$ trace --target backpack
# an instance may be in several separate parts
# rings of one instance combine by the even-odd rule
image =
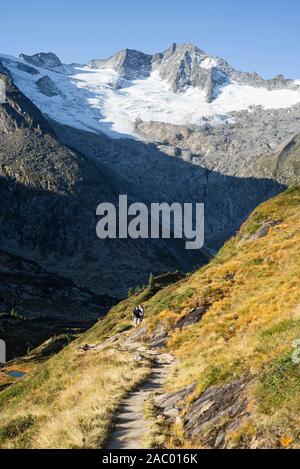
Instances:
[[[133,313],[134,317],[138,319],[141,318],[141,312],[139,308],[135,307],[133,310]]]

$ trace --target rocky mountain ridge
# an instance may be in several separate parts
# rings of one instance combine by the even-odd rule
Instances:
[[[19,57],[31,65],[47,69],[59,73],[68,73],[68,66],[64,65],[60,60],[54,53],[50,52],[46,53],[42,52],[32,55],[20,54]]]
[[[207,101],[210,102],[214,100],[218,92],[218,88],[231,81],[239,84],[265,88],[269,90],[289,88],[296,89],[300,87],[293,80],[285,79],[283,75],[279,75],[274,78],[269,80],[265,80],[256,73],[246,73],[235,69],[224,60],[218,57],[212,56],[192,44],[174,44],[164,52],[151,55],[135,50],[126,49],[105,60],[93,60],[87,64],[93,68],[111,68],[118,72],[123,79],[130,80],[135,80],[148,77],[153,71],[157,70],[161,78],[169,83],[171,90],[175,92],[183,92],[190,87],[196,87],[204,91]]]

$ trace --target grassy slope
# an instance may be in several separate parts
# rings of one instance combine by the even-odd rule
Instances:
[[[118,403],[123,395],[147,375],[147,366],[137,366],[132,355],[111,348],[85,353],[77,350],[78,342],[70,344],[67,348],[38,367],[32,373],[21,380],[15,385],[8,388],[0,394],[0,406],[1,410],[0,425],[0,447],[9,448],[13,447],[56,448],[80,448],[101,446],[105,438]]]
[[[250,371],[255,377],[249,398],[254,424],[247,426],[237,440],[234,434],[228,445],[239,445],[242,440],[257,441],[266,446],[299,445],[300,377],[300,367],[292,364],[293,341],[300,338],[300,223],[299,219],[300,199],[300,189],[292,189],[264,204],[255,211],[236,237],[229,241],[210,265],[194,274],[177,292],[183,294],[194,288],[193,296],[182,306],[189,308],[197,304],[211,304],[210,308],[200,323],[184,330],[173,333],[168,345],[170,350],[175,352],[179,359],[176,375],[169,381],[169,389],[179,388],[186,384],[199,382],[194,398],[198,397],[208,386],[232,381]],[[264,238],[251,241],[251,236],[268,219],[278,222]],[[182,443],[188,445],[183,436]],[[175,310],[170,308],[169,316]],[[169,444],[173,445],[171,437]]]
[[[300,189],[295,187],[257,208],[235,238],[231,239],[211,263],[185,279],[163,289],[157,293],[150,287],[140,294],[122,302],[111,310],[107,317],[57,355],[36,369],[34,373],[0,394],[0,445],[34,447],[95,447],[103,442],[119,399],[129,389],[149,372],[147,364],[138,367],[133,356],[109,347],[101,351],[82,354],[77,351],[78,343],[91,343],[101,341],[130,327],[130,315],[133,304],[143,301],[146,305],[149,335],[159,322],[171,331],[167,348],[177,356],[177,366],[167,385],[167,390],[177,390],[190,383],[198,383],[193,399],[197,398],[209,385],[229,382],[249,372],[255,377],[249,397],[255,423],[246,427],[238,438],[234,434],[228,445],[239,445],[241,441],[258,439],[268,446],[299,446],[300,368],[291,362],[292,341],[300,338],[300,223],[299,219]],[[208,310],[201,322],[182,330],[173,330],[174,323],[193,307],[208,304]],[[170,436],[165,443],[171,447],[177,444],[189,446],[180,428],[167,429]],[[270,220],[277,222],[265,237],[255,240],[249,239],[264,222]]]

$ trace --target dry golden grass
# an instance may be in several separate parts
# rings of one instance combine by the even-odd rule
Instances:
[[[294,418],[300,414],[300,369],[292,364],[293,341],[300,338],[300,276],[299,272],[300,262],[300,189],[294,189],[264,204],[255,211],[238,235],[225,246],[217,258],[207,267],[192,275],[188,281],[188,287],[195,290],[194,296],[187,301],[187,309],[193,306],[195,301],[208,301],[211,306],[200,323],[172,334],[168,344],[169,350],[176,354],[178,359],[176,371],[169,379],[167,389],[178,389],[193,382],[199,383],[193,399],[200,395],[208,386],[222,384],[250,372],[256,378],[249,397],[251,402],[256,423],[253,439],[260,439],[267,446],[282,446],[282,442],[294,447],[300,444],[298,426]],[[279,220],[278,224],[271,229],[266,237],[253,241],[248,240],[256,220]],[[182,438],[181,445],[189,444]],[[248,432],[248,426],[243,431]],[[182,285],[181,290],[187,287]]]
[[[29,448],[94,448],[102,446],[110,428],[113,416],[123,395],[145,378],[148,372],[147,364],[137,366],[133,355],[111,347],[103,350],[83,352],[77,350],[78,343],[73,343],[63,351],[38,368],[35,372],[25,378],[12,388],[1,394],[3,404],[1,409],[0,426],[0,440],[2,448],[24,447]],[[31,422],[24,433],[23,426],[25,421]]]

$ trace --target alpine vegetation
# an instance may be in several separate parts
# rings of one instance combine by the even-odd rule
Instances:
[[[178,203],[169,204],[165,202],[163,203],[150,203],[150,213],[146,204],[137,202],[133,203],[128,206],[128,199],[127,195],[119,195],[119,212],[117,216],[117,209],[114,204],[106,202],[98,205],[96,214],[101,217],[96,227],[96,232],[99,239],[127,239],[128,237],[132,239],[159,239],[160,237],[164,239],[170,239],[173,233],[174,239],[186,239],[185,248],[189,250],[201,249],[204,244],[204,203],[198,203],[195,204],[187,203],[182,204]]]

